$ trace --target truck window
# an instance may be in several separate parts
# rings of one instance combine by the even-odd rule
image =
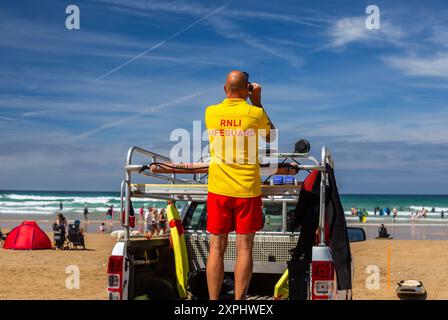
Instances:
[[[264,219],[264,224],[263,231],[278,232],[282,231],[282,204],[280,203],[264,203],[263,207]]]
[[[187,212],[186,216],[184,220],[184,228],[191,230],[206,230],[206,224],[207,212],[206,203],[192,202]],[[269,232],[281,232],[282,230],[283,217],[282,216],[282,203],[264,203],[263,207],[264,221],[264,226],[262,231]],[[287,208],[288,216],[288,226],[293,217],[294,211],[296,204],[288,204]],[[288,227],[288,231],[292,231],[292,230]]]
[[[206,203],[204,203],[192,202],[186,214],[183,225],[185,229],[192,230],[205,230],[206,228]]]

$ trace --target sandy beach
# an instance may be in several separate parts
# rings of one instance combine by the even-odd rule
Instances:
[[[430,300],[448,299],[448,257],[446,254],[446,240],[366,240],[368,241],[351,244],[352,253],[355,263],[355,276],[353,290],[354,300],[360,300],[380,299],[389,300],[398,299],[395,290],[396,283],[401,280],[409,279],[413,279],[422,281],[428,293],[427,299]],[[365,272],[368,265],[377,265],[380,269],[380,290],[368,290],[366,287],[366,280],[369,275]],[[388,274],[388,259],[390,251],[390,277]],[[390,278],[390,288],[388,284]]]
[[[0,269],[3,275],[0,290],[0,299],[106,299],[106,275],[107,259],[116,240],[108,234],[102,234],[91,232],[85,237],[88,250],[58,251],[49,250],[37,251],[17,251],[0,249]],[[443,240],[368,240],[364,242],[350,244],[355,262],[354,299],[397,299],[394,289],[397,281],[404,279],[416,279],[423,282],[428,292],[428,299],[448,299],[448,258],[445,247],[448,243]],[[65,281],[68,276],[65,272],[68,265],[77,265],[80,270],[80,289],[68,290],[65,285]],[[380,269],[380,290],[367,290],[366,285],[367,276],[366,267],[370,265],[377,265]],[[390,251],[390,277],[388,273],[388,257]],[[390,279],[390,287],[387,286]]]
[[[86,250],[67,250],[63,251],[55,250],[17,251],[12,250],[0,249],[0,269],[2,273],[0,291],[0,299],[103,299],[107,299],[106,280],[107,259],[116,240],[108,234],[88,233],[86,237]],[[65,283],[68,276],[65,268],[70,265],[78,265],[80,272],[80,289],[67,289]]]

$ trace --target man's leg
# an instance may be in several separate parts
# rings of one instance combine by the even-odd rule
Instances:
[[[247,292],[250,282],[252,274],[253,268],[252,252],[255,233],[249,234],[237,234],[236,242],[237,252],[237,257],[235,267],[235,300],[242,300],[246,299]]]
[[[206,272],[209,295],[210,300],[218,300],[222,285],[224,276],[224,264],[223,260],[225,251],[227,246],[228,234],[221,234],[217,235],[213,234],[210,237],[210,245],[209,256],[207,262]]]

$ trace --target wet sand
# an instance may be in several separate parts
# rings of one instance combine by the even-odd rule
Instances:
[[[384,224],[389,234],[396,240],[448,240],[448,224],[442,223],[388,223],[384,223]],[[378,229],[381,223],[349,223],[348,226],[362,227],[365,230],[367,239],[375,239],[378,235]]]

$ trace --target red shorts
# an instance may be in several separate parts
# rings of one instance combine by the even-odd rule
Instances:
[[[262,203],[261,196],[246,198],[242,198],[219,195],[209,192],[207,200],[207,231],[213,234],[227,234],[235,230],[237,234],[245,234],[254,233],[262,229],[263,220],[262,215]]]

